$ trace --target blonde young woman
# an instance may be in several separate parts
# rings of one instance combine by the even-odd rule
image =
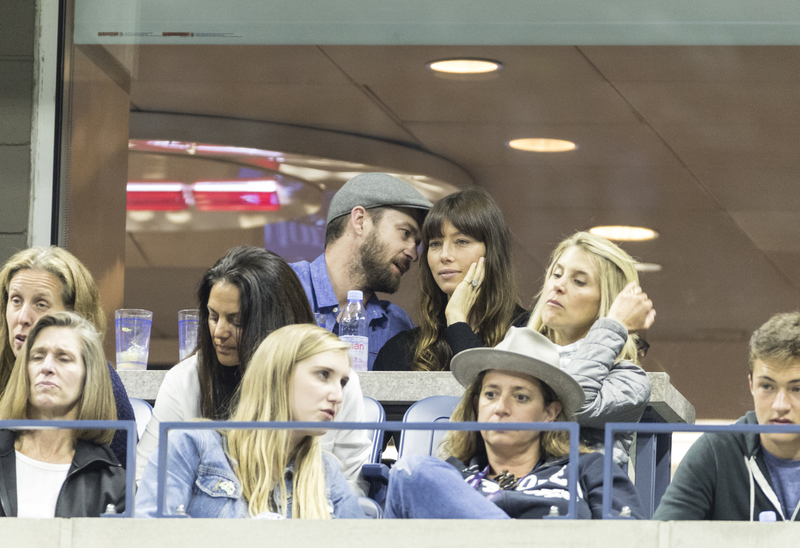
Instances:
[[[109,448],[114,430],[73,430],[39,429],[34,430],[0,430],[0,516],[34,518],[69,517],[98,517],[112,503],[118,512],[125,510],[125,472]],[[41,318],[26,335],[25,343],[20,349],[5,392],[0,400],[0,420],[117,420],[112,384],[99,335],[90,322],[72,312],[58,312]]]
[[[165,513],[174,514],[181,507],[189,516],[205,518],[274,517],[331,519],[365,517],[340,470],[336,458],[321,451],[318,438],[325,430],[295,431],[263,429],[218,432],[207,430],[174,431],[169,438]],[[297,324],[277,329],[263,341],[254,354],[243,376],[237,405],[230,421],[283,421],[332,422],[343,402],[342,390],[349,380],[350,364],[347,345],[325,330],[309,324]],[[157,452],[152,452],[137,493],[135,511],[137,517],[154,517],[156,509],[157,474]]]
[[[581,428],[582,441],[591,447],[600,448],[603,442],[603,428],[607,422],[636,422],[641,418],[650,397],[650,383],[638,360],[636,331],[648,329],[656,318],[652,302],[640,287],[634,259],[618,246],[606,239],[584,232],[578,232],[560,243],[551,256],[544,283],[527,326],[543,334],[555,344],[559,350],[561,367],[577,381],[587,397],[575,414]],[[627,463],[631,436],[620,433],[615,441],[614,458],[617,463]]]

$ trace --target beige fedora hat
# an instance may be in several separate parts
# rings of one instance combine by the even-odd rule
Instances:
[[[453,357],[450,367],[454,376],[463,386],[468,387],[481,372],[489,370],[509,371],[527,374],[550,386],[567,412],[573,413],[583,404],[585,397],[583,389],[570,375],[560,369],[558,350],[552,342],[543,335],[527,327],[511,327],[503,341],[493,348],[475,348],[466,350]]]

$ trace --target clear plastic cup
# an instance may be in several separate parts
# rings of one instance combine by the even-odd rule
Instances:
[[[122,309],[115,311],[116,357],[117,369],[128,370],[146,370],[149,353],[149,347],[153,312],[139,309]]]
[[[199,310],[195,309],[185,309],[178,312],[179,330],[179,351],[180,361],[186,359],[196,348],[198,340],[198,332],[200,317]]]
[[[327,319],[327,315],[322,313],[314,313],[316,325],[323,328],[326,328]]]

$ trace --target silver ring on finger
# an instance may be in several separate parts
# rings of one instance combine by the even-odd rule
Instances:
[[[478,288],[479,284],[478,280],[476,279],[474,279],[470,281],[472,282],[468,282],[471,284],[473,288]]]

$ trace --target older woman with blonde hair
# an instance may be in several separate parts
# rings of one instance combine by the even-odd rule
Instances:
[[[214,431],[206,430],[176,431],[170,435],[167,457],[166,513],[173,514],[181,508],[190,516],[232,518],[247,517],[310,518],[324,519],[365,517],[339,468],[336,458],[320,450],[319,438],[326,430],[322,428],[305,431],[271,429]],[[240,422],[298,421],[323,423],[333,421],[343,402],[343,389],[349,380],[350,368],[348,346],[326,330],[309,324],[284,326],[272,333],[259,345],[245,371],[240,387],[236,406],[229,420]],[[136,517],[154,517],[156,508],[157,452],[152,452],[136,496]]]
[[[646,374],[639,364],[636,331],[648,329],[656,318],[653,303],[641,289],[634,259],[618,246],[606,239],[586,232],[578,232],[561,242],[554,251],[547,269],[544,283],[527,326],[543,334],[558,346],[561,368],[571,375],[583,388],[587,397],[574,416],[581,425],[582,440],[588,445],[600,449],[603,443],[604,427],[607,422],[637,422],[641,417],[650,397],[650,384]],[[615,440],[614,458],[617,463],[626,463],[632,436],[620,433]]]
[[[16,359],[36,321],[45,314],[63,311],[74,311],[91,323],[102,341],[107,330],[106,318],[100,303],[98,291],[90,272],[75,256],[62,248],[52,247],[34,247],[18,252],[7,261],[0,271],[0,375],[0,395],[5,389]],[[124,386],[116,371],[106,362],[112,384],[117,413],[120,420],[136,420]],[[127,445],[125,431],[120,430],[115,434],[110,447],[121,464],[125,467]]]
[[[72,430],[37,429],[33,430],[0,430],[0,515],[20,517],[98,517],[112,503],[118,512],[124,510],[125,490],[125,473],[108,447],[114,434],[113,430]],[[8,382],[8,386],[0,402],[0,420],[116,420],[117,416],[111,381],[104,356],[100,337],[91,323],[74,313],[60,312],[41,318],[28,333]]]

